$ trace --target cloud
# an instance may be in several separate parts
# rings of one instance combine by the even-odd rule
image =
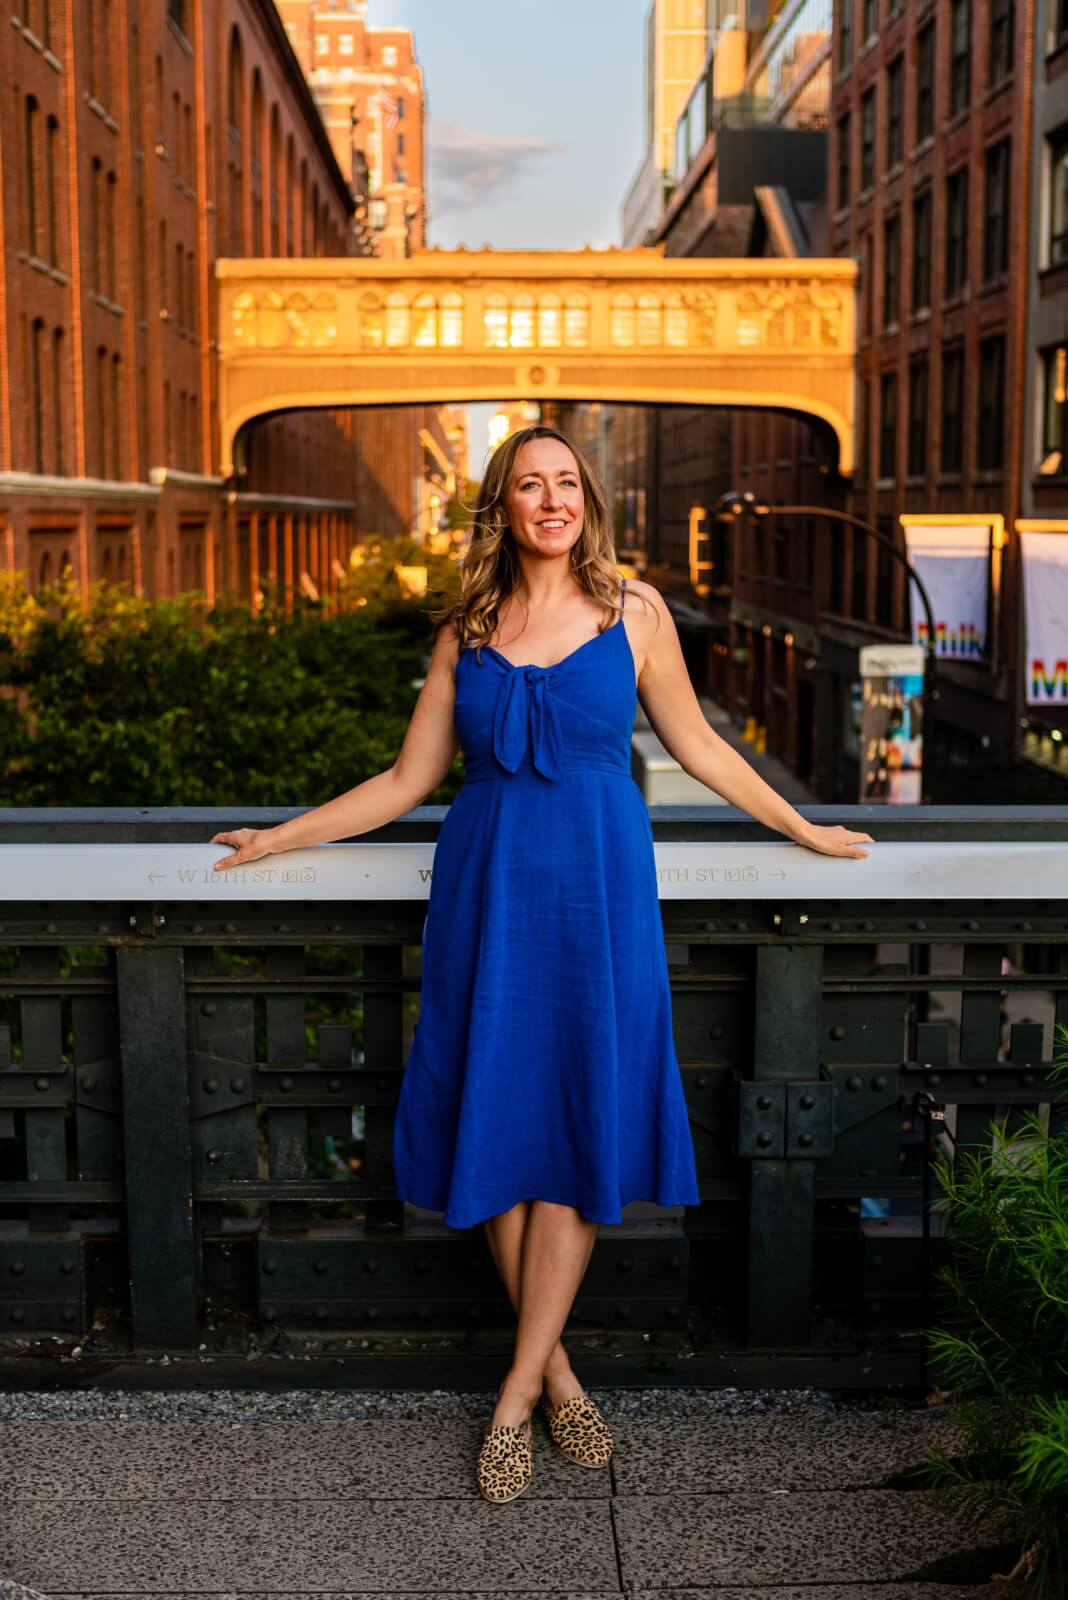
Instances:
[[[431,118],[429,126],[429,188],[435,216],[449,211],[470,209],[483,203],[504,187],[515,182],[533,161],[562,148],[559,143],[542,138],[492,133],[468,127],[456,122]]]

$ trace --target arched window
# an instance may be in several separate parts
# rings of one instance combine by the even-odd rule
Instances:
[[[34,318],[31,330],[31,365],[32,411],[30,421],[32,470],[39,475],[44,473],[43,424],[44,405],[43,382],[45,325],[42,318]]]
[[[507,348],[509,333],[508,302],[506,295],[499,293],[490,293],[485,297],[483,316],[485,346],[491,348]]]
[[[414,345],[424,347],[433,347],[437,345],[436,306],[434,296],[426,291],[415,296],[412,305],[412,341]]]
[[[231,253],[237,255],[244,254],[244,189],[243,176],[244,83],[242,49],[239,31],[236,26],[231,30],[228,61],[227,94],[229,201],[229,236]]]
[[[279,107],[274,103],[271,112],[270,126],[269,181],[269,200],[270,212],[269,235],[269,251],[274,258],[281,253],[281,219],[280,215],[281,193],[281,133]]]
[[[669,347],[684,348],[689,344],[688,314],[683,295],[679,292],[674,292],[668,295],[664,316],[664,341]]]
[[[448,292],[441,297],[439,305],[439,344],[443,347],[455,349],[463,345],[463,296],[457,292]]]
[[[383,342],[383,310],[380,298],[375,293],[368,293],[362,296],[359,304],[360,318],[360,335],[361,345],[365,348],[380,348]]]
[[[114,481],[122,480],[123,441],[121,395],[121,356],[116,352],[111,358],[110,395],[111,474]]]
[[[108,432],[107,411],[107,352],[105,346],[98,346],[96,352],[96,434],[97,438],[96,465],[96,476],[102,480],[107,479],[107,436]]]
[[[610,340],[613,345],[622,346],[632,346],[635,342],[635,314],[633,297],[626,293],[617,293],[612,297],[610,315]]]
[[[512,348],[532,348],[534,341],[535,300],[531,294],[523,292],[517,294],[511,302],[509,343]]]
[[[252,251],[256,256],[266,253],[263,231],[263,216],[265,112],[261,76],[257,66],[253,74],[250,145],[250,183],[252,198]]]
[[[404,346],[410,343],[411,333],[411,318],[409,305],[403,293],[396,291],[387,296],[385,322],[385,344],[390,347]]]
[[[559,348],[562,342],[562,302],[559,294],[551,293],[542,296],[538,304],[537,344],[543,348]]]
[[[306,158],[302,158],[300,169],[300,189],[299,204],[300,220],[297,253],[301,255],[308,255],[311,235],[309,216],[310,196],[308,166]]]
[[[658,296],[649,291],[638,296],[637,337],[639,345],[650,346],[660,346],[663,342],[663,316],[661,304]]]
[[[287,137],[285,190],[286,196],[286,224],[285,231],[287,256],[292,257],[295,253],[294,224],[294,201],[296,185],[296,170],[294,137],[292,133]]]
[[[52,582],[51,568],[51,553],[47,550],[41,554],[38,573],[38,588],[44,588]]]
[[[58,142],[58,119],[54,116],[49,116],[46,131],[45,156],[45,179],[47,214],[47,234],[48,262],[54,266],[59,266],[58,241],[57,195],[56,181]]]
[[[107,174],[106,187],[106,289],[107,297],[113,303],[117,303],[117,237],[118,221],[117,192],[117,174],[112,171]]]
[[[323,250],[322,213],[320,202],[319,187],[317,182],[313,182],[311,194],[312,240],[312,253],[317,256],[322,256]]]
[[[24,157],[25,161],[24,174],[27,245],[30,255],[39,257],[39,243],[38,238],[39,220],[37,198],[36,163],[39,122],[39,109],[37,100],[32,94],[25,99],[24,137],[25,141]]]
[[[53,460],[53,470],[57,476],[65,475],[64,429],[65,387],[64,331],[60,326],[53,330],[52,347]]]
[[[584,347],[588,345],[589,333],[589,303],[587,297],[580,293],[571,293],[566,298],[564,312],[564,344],[570,347]]]

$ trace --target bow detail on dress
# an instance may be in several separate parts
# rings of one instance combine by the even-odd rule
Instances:
[[[512,667],[501,686],[495,710],[492,734],[492,745],[495,758],[509,773],[517,770],[530,742],[533,766],[544,777],[555,780],[558,775],[561,750],[561,735],[558,711],[553,698],[550,675],[554,669],[525,665]]]

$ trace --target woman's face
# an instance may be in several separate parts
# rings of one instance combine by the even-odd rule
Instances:
[[[519,547],[544,556],[566,554],[579,538],[582,529],[584,501],[576,459],[572,451],[558,439],[538,438],[527,443],[518,454],[505,495],[505,506],[512,531]]]

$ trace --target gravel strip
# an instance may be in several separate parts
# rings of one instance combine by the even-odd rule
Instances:
[[[347,1391],[300,1389],[278,1392],[238,1390],[186,1391],[117,1391],[88,1389],[71,1392],[0,1392],[0,1421],[120,1420],[173,1422],[247,1420],[268,1421],[368,1420],[373,1419],[437,1420],[482,1417],[495,1401],[496,1390],[469,1392],[430,1390]],[[591,1386],[587,1391],[606,1417],[678,1418],[758,1415],[809,1416],[862,1409],[924,1409],[878,1399],[811,1389],[796,1390],[677,1388],[620,1389]]]

